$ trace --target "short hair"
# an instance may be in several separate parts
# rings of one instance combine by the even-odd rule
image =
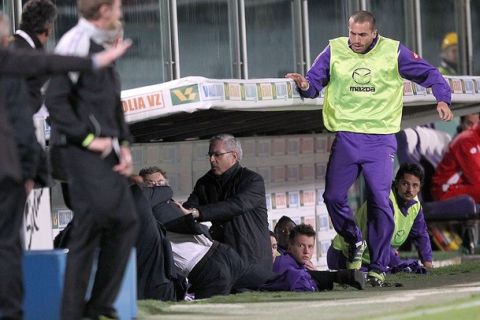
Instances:
[[[274,232],[277,234],[283,227],[289,223],[293,223],[295,225],[297,224],[289,217],[284,215],[279,219],[274,228]]]
[[[474,114],[469,114],[460,116],[460,122],[459,120],[460,124],[461,124],[466,121],[467,117],[473,115],[479,115],[480,117],[480,113],[472,113]]]
[[[225,145],[226,149],[229,151],[236,151],[238,160],[241,160],[243,155],[242,147],[240,141],[230,134],[220,134],[212,137],[209,142],[210,145],[217,141],[222,141]]]
[[[361,10],[355,12],[351,15],[349,21],[351,18],[353,22],[360,23],[368,22],[371,26],[371,29],[374,30],[376,29],[376,20],[374,16],[371,12],[363,10]]]
[[[395,177],[395,182],[399,182],[404,176],[406,174],[410,174],[416,177],[420,180],[421,185],[423,185],[424,181],[425,175],[423,170],[419,165],[411,163],[402,163]]]
[[[145,179],[147,175],[150,175],[156,173],[161,173],[167,180],[167,177],[166,172],[159,168],[160,167],[153,166],[151,167],[142,168],[139,172],[139,175],[143,178]]]
[[[316,233],[312,226],[307,224],[299,224],[294,227],[290,232],[289,238],[289,242],[293,244],[295,239],[297,235],[304,235],[310,237],[314,237],[315,239]]]
[[[274,232],[273,233],[270,229],[269,231],[269,235],[274,238],[278,241],[277,237]]]
[[[114,0],[78,0],[77,3],[78,10],[81,16],[88,20],[96,20],[100,17],[100,13],[99,10],[102,5],[112,6],[114,2]]]
[[[32,32],[36,34],[40,34],[46,32],[50,26],[52,26],[57,15],[57,10],[54,4],[49,0],[29,0],[23,7],[22,11],[21,20],[19,27],[21,30],[28,31]]]

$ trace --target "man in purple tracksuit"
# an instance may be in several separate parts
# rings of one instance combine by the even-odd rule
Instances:
[[[394,229],[393,214],[389,204],[390,183],[393,177],[393,160],[396,150],[396,141],[393,133],[399,132],[403,102],[403,78],[411,80],[425,87],[431,87],[437,102],[437,111],[442,120],[449,121],[454,117],[449,107],[451,100],[450,88],[437,69],[397,41],[379,36],[375,24],[375,18],[369,11],[358,11],[349,18],[349,37],[334,38],[317,58],[305,77],[294,72],[285,75],[296,83],[302,96],[310,98],[317,97],[322,89],[326,88],[323,110],[323,118],[325,126],[328,130],[336,132],[336,136],[327,168],[324,200],[335,229],[349,244],[348,268],[357,269],[361,267],[361,258],[368,242],[371,260],[368,276],[371,285],[382,285],[385,280],[385,273],[389,260],[388,247]],[[354,220],[352,211],[348,204],[347,196],[348,190],[358,176],[362,171],[366,183],[368,207],[368,235],[366,243]]]
[[[318,271],[308,265],[312,257],[315,243],[315,237],[316,233],[310,225],[301,224],[295,226],[290,232],[288,242],[288,248],[286,252],[280,256],[276,257],[273,266],[273,270],[276,275],[269,279],[262,289],[272,291],[286,291],[309,292],[328,290],[333,290],[333,282],[349,285],[360,290],[364,288],[365,279],[362,272],[358,270]]]
[[[400,167],[393,183],[390,198],[392,208],[394,213],[395,229],[389,249],[390,258],[389,267],[389,271],[393,273],[400,271],[407,271],[419,273],[423,273],[428,269],[433,268],[432,259],[432,250],[422,207],[417,196],[424,182],[424,174],[419,165],[403,163]],[[346,253],[347,245],[342,237],[337,235],[333,240],[327,254],[327,262],[329,269],[338,270],[346,267]],[[419,264],[417,259],[401,259],[398,254],[398,249],[407,239],[411,240],[417,249],[420,260],[423,267]],[[365,202],[356,212],[355,217],[355,221],[360,228],[364,236],[367,232],[367,203]],[[362,268],[368,265],[370,261],[368,250],[364,252]]]

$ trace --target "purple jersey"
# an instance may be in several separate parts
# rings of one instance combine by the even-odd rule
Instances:
[[[437,69],[411,50],[400,43],[398,54],[398,66],[401,77],[414,82],[424,87],[431,87],[433,94],[438,102],[443,101],[450,105],[451,101],[451,91],[449,85]],[[331,54],[329,44],[317,57],[309,71],[307,73],[306,78],[311,86],[305,91],[300,90],[300,94],[305,97],[312,98],[317,97],[322,88],[326,86],[330,79],[330,58]],[[374,40],[368,51],[374,47],[378,39],[378,35]]]
[[[309,291],[313,292],[318,290],[317,284],[313,279],[304,265],[298,264],[294,258],[289,254],[287,253],[275,258],[273,266],[273,270],[277,275],[266,283],[263,287],[263,289],[273,291],[297,291],[302,292]]]

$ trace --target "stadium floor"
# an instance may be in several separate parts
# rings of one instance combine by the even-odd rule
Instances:
[[[333,291],[314,293],[268,292],[256,292],[225,296],[220,296],[193,302],[167,303],[155,301],[139,301],[139,312],[138,319],[155,320],[191,320],[224,319],[241,320],[260,319],[264,320],[283,319],[305,320],[312,319],[367,319],[371,320],[416,319],[471,319],[480,320],[480,260],[471,260],[461,264],[438,268],[425,275],[403,273],[389,276],[388,281],[395,283],[402,283],[402,287],[373,288],[369,287],[362,291],[336,286]]]

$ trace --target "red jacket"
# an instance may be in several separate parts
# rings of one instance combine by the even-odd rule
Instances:
[[[450,144],[448,150],[437,168],[432,180],[432,195],[437,200],[442,200],[454,197],[463,194],[467,194],[473,197],[477,203],[480,203],[480,124],[476,124],[473,128],[460,133]]]

